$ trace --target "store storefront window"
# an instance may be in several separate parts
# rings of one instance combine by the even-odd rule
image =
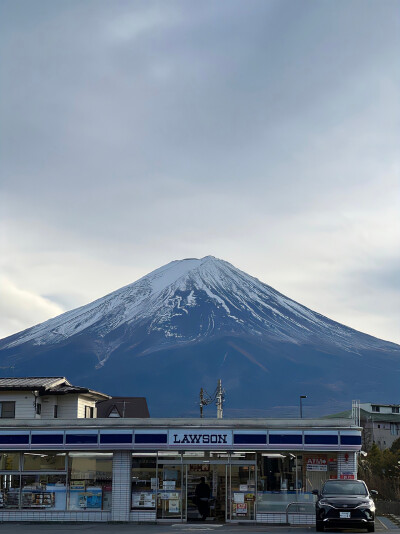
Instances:
[[[23,471],[66,471],[66,453],[40,452],[36,453],[23,453]]]
[[[0,477],[1,482],[0,501],[0,509],[7,508],[12,509],[19,508],[20,498],[20,474],[2,474]]]
[[[324,481],[328,479],[333,479],[337,478],[337,453],[306,453],[302,456],[303,470],[303,486],[306,492],[310,492],[314,489],[320,490]]]
[[[69,499],[69,510],[111,510],[112,484],[112,453],[95,453],[69,452],[68,468],[70,484]]]
[[[22,475],[22,479],[21,508],[37,509],[60,510],[65,510],[66,506],[66,476],[59,474],[34,474],[30,475]]]
[[[132,457],[132,509],[137,509],[156,510],[156,496],[158,485],[158,480],[156,476],[157,460],[157,456],[155,452],[150,456],[150,452],[145,458],[143,455],[133,454]]]
[[[20,453],[1,453],[0,456],[0,471],[19,471],[20,469]]]
[[[312,489],[318,488],[326,478],[336,477],[336,473],[330,472],[328,457],[332,458],[330,464],[333,470],[337,470],[336,453],[324,454],[300,454],[285,451],[281,453],[263,453],[258,455],[257,466],[258,473],[257,502],[257,509],[258,513],[273,512],[284,512],[289,503],[297,502],[312,505],[316,499],[312,494]]]

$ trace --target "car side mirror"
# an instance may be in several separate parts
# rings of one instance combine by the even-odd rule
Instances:
[[[313,489],[315,490],[312,490],[312,494],[319,496],[317,495],[319,495],[319,491],[317,489]]]
[[[373,495],[378,495],[378,491],[376,490],[370,490],[370,494]]]

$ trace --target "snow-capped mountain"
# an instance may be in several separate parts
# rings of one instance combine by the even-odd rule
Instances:
[[[349,362],[367,365],[373,353],[384,362],[384,367],[398,365],[399,347],[353,330],[308,309],[224,261],[208,256],[201,259],[188,259],[172,262],[154,271],[135,282],[80,308],[73,310],[0,341],[0,364],[3,370],[37,368],[32,374],[50,374],[45,368],[57,369],[74,381],[81,376],[92,386],[101,387],[111,394],[138,394],[135,390],[119,392],[111,377],[126,389],[126,377],[133,375],[133,386],[141,372],[144,380],[149,370],[154,369],[154,362],[162,357],[163,376],[178,374],[185,368],[190,375],[190,358],[194,368],[198,368],[197,351],[206,351],[202,362],[215,368],[215,382],[221,373],[233,380],[230,353],[241,354],[246,371],[251,361],[250,375],[259,371],[267,374],[271,372],[271,356],[276,360],[273,367],[286,361],[286,374],[290,376],[290,363],[307,367],[315,352],[336,357],[335,368],[338,361],[344,358]],[[176,360],[184,355],[185,364],[176,369]],[[345,383],[345,373],[339,371],[338,382]],[[146,394],[152,405],[150,380]],[[116,378],[122,361],[121,378]],[[341,386],[327,386],[332,391]],[[218,346],[218,356],[212,357]],[[140,387],[145,390],[143,380]],[[235,372],[241,373],[240,366]]]

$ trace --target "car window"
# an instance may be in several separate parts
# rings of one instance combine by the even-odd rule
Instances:
[[[335,481],[326,482],[323,488],[323,494],[340,495],[367,495],[367,491],[365,485],[360,482],[356,482],[342,483]]]

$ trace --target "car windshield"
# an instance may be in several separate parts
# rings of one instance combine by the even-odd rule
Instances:
[[[324,484],[323,490],[323,494],[338,495],[367,495],[367,491],[365,485],[361,482],[354,481],[350,482],[329,481]]]

